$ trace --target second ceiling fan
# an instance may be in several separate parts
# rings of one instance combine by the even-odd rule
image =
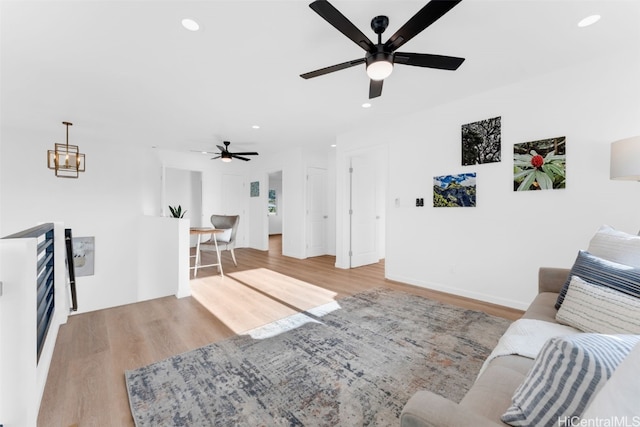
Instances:
[[[310,4],[310,8],[359,46],[366,51],[365,57],[301,74],[301,78],[308,79],[362,64],[366,64],[367,73],[370,79],[369,99],[380,96],[382,92],[383,80],[391,74],[394,64],[400,64],[447,70],[455,70],[464,62],[465,58],[429,54],[398,52],[396,50],[444,15],[462,0],[431,0],[384,43],[382,43],[382,34],[386,29],[389,23],[388,16],[379,16],[372,18],[371,27],[378,37],[376,45],[339,11],[326,0],[316,0]]]
[[[248,161],[252,159],[250,159],[242,156],[253,155],[258,155],[258,152],[239,152],[233,153],[228,150],[231,141],[223,141],[224,147],[217,145],[216,146],[220,151],[220,153],[213,153],[218,155],[211,159],[216,159],[220,158],[224,162],[231,162],[232,158],[236,158],[244,161]]]

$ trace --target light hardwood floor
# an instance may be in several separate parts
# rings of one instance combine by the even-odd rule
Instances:
[[[38,426],[133,426],[124,379],[124,372],[234,335],[301,310],[376,287],[392,288],[511,319],[518,319],[523,312],[386,280],[384,276],[384,262],[348,270],[334,269],[335,257],[324,256],[301,260],[282,256],[280,236],[271,236],[269,252],[249,249],[236,249],[238,268],[233,265],[229,252],[223,252],[224,280],[220,279],[215,268],[201,269],[192,284],[193,296],[181,299],[169,297],[72,316],[60,329],[38,418]]]

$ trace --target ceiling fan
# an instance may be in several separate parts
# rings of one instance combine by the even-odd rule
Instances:
[[[314,11],[359,46],[366,51],[365,57],[301,74],[302,78],[307,79],[323,75],[365,63],[367,73],[370,79],[369,99],[379,97],[382,92],[383,80],[391,74],[394,64],[400,64],[447,70],[455,70],[464,62],[465,58],[428,54],[396,52],[396,50],[447,13],[462,0],[431,0],[383,44],[382,35],[389,23],[389,18],[385,16],[375,16],[371,22],[371,27],[378,36],[376,45],[339,11],[326,0],[316,0],[309,5]]]
[[[233,159],[231,158],[235,158],[246,161],[252,160],[242,156],[253,155],[257,155],[260,153],[254,152],[243,152],[231,153],[228,149],[230,142],[228,141],[223,141],[225,147],[219,146],[221,145],[216,145],[220,152],[221,153],[213,153],[218,155],[211,159],[216,159],[220,158],[224,162],[229,162]]]

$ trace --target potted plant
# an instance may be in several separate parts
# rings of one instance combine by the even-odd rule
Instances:
[[[170,214],[171,212],[171,217],[176,218],[183,218],[187,210],[182,211],[181,205],[179,205],[176,207],[169,206]]]

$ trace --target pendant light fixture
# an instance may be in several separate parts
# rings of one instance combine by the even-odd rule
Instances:
[[[78,178],[80,172],[85,172],[85,155],[79,152],[79,147],[76,145],[69,145],[69,127],[73,124],[69,122],[62,122],[66,127],[66,144],[55,143],[55,150],[48,150],[47,160],[49,169],[55,170],[55,174],[57,177],[68,178]]]

